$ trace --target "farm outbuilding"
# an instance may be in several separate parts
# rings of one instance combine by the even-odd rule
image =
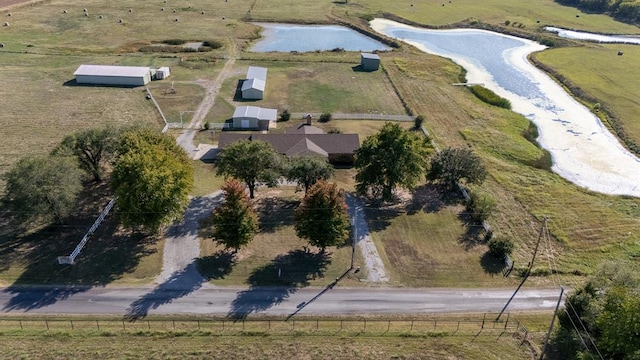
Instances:
[[[362,69],[366,71],[373,71],[378,70],[380,63],[380,58],[378,55],[369,53],[361,53],[361,62],[360,64]]]
[[[149,67],[123,66],[84,65],[81,65],[74,73],[77,84],[111,85],[116,86],[141,86],[145,85],[151,81],[151,71]]]
[[[251,129],[268,130],[271,124],[275,124],[277,117],[277,109],[263,108],[252,106],[240,106],[235,109],[232,119],[233,123],[233,128],[240,129]]]
[[[242,84],[241,90],[243,99],[252,100],[258,100],[264,98],[264,93],[266,85],[267,68],[261,67],[256,67],[250,66],[247,72],[246,80]]]

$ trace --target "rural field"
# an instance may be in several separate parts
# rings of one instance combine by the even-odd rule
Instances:
[[[456,0],[443,6],[441,1],[347,2],[277,0],[274,4],[244,0],[221,2],[176,0],[168,4],[157,2],[52,0],[0,11],[10,26],[0,27],[0,77],[2,81],[0,175],[23,156],[46,154],[70,132],[106,125],[146,124],[159,130],[165,125],[143,88],[92,87],[75,85],[72,72],[82,63],[125,65],[172,66],[171,78],[148,85],[170,122],[188,122],[205,95],[205,84],[215,79],[228,61],[235,61],[204,121],[221,123],[229,118],[235,106],[248,103],[236,101],[236,87],[250,65],[269,67],[269,80],[265,99],[251,104],[299,112],[324,112],[425,115],[425,127],[439,147],[470,146],[485,160],[490,176],[482,186],[471,189],[495,198],[498,207],[488,221],[496,234],[514,238],[516,271],[525,268],[533,253],[543,217],[548,217],[549,234],[544,236],[531,281],[535,285],[577,284],[603,260],[617,259],[635,265],[640,252],[639,219],[640,199],[609,196],[582,190],[549,171],[547,154],[522,135],[535,132],[525,117],[481,103],[465,88],[450,85],[460,81],[462,69],[447,59],[431,56],[405,45],[380,55],[384,71],[365,73],[353,71],[360,58],[357,52],[272,53],[260,54],[248,52],[260,29],[250,21],[321,23],[345,22],[364,28],[367,20],[385,11],[425,25],[446,26],[472,18],[495,27],[518,23],[517,30],[537,35],[539,26],[548,24],[608,33],[640,33],[639,29],[601,15],[589,14],[545,0],[532,2]],[[374,240],[391,277],[392,286],[496,287],[517,285],[519,277],[502,278],[499,266],[486,259],[486,247],[458,198],[446,198],[426,183],[414,194],[405,194],[403,202],[387,208],[369,207],[365,210]],[[146,239],[131,246],[130,235],[114,223],[104,227],[79,260],[102,265],[93,269],[80,265],[72,270],[55,268],[54,259],[72,249],[108,198],[106,189],[80,204],[71,225],[50,225],[19,232],[4,225],[0,233],[0,283],[134,284],[151,281],[161,270],[163,239]],[[632,69],[638,50],[633,46],[589,45],[557,47],[534,56],[596,99],[621,123],[632,140],[640,141],[637,119],[640,80]],[[214,281],[221,284],[250,284],[251,273],[303,246],[295,237],[288,212],[279,220],[283,225],[260,234],[238,265]],[[169,39],[219,42],[221,47],[208,52],[143,52],[139,50]],[[206,195],[218,189],[222,183],[212,164],[197,162],[195,195]],[[361,141],[381,126],[382,122],[335,119],[323,127],[359,133]],[[348,263],[349,247],[335,248],[331,264],[322,276],[333,277]],[[354,189],[353,170],[339,169],[334,180],[347,190]],[[203,235],[202,257],[209,260],[220,251]],[[203,131],[196,136],[196,144],[216,142],[216,133]],[[260,193],[279,195],[272,201],[288,203],[290,188],[274,193],[260,189]],[[617,49],[624,49],[625,56],[616,56]],[[367,286],[355,278],[352,285]]]

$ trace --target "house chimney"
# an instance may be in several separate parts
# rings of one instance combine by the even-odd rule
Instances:
[[[312,118],[311,114],[307,114],[306,117],[306,125],[312,125]]]

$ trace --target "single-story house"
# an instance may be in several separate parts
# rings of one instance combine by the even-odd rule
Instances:
[[[243,81],[241,89],[243,99],[254,100],[263,99],[266,85],[267,72],[267,68],[250,66],[247,72],[246,80]]]
[[[116,86],[141,86],[145,85],[151,81],[151,70],[149,67],[125,66],[83,65],[83,63],[74,73],[77,84],[111,85]]]
[[[361,68],[366,71],[373,71],[378,70],[380,63],[380,58],[377,54],[365,53],[361,53]]]
[[[275,124],[277,117],[277,109],[264,108],[253,106],[240,106],[236,108],[232,117],[233,125],[233,129],[244,129],[251,130],[249,129],[268,130],[271,124]]]
[[[340,164],[349,165],[353,164],[354,158],[354,153],[360,146],[358,134],[327,134],[322,132],[319,128],[308,125],[302,125],[290,129],[286,129],[284,134],[258,134],[236,133],[222,132],[219,137],[218,148],[223,151],[226,146],[236,141],[264,141],[269,143],[279,152],[287,156],[292,157],[304,155],[316,155],[328,158],[329,162],[333,164]]]

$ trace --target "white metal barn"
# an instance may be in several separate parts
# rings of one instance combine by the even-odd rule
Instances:
[[[250,66],[247,72],[246,80],[243,83],[241,89],[243,99],[248,99],[252,100],[263,99],[266,85],[267,68]]]
[[[123,66],[84,65],[81,65],[74,73],[76,81],[79,84],[112,85],[117,86],[141,86],[145,85],[151,81],[151,71],[149,67]]]
[[[267,130],[272,123],[275,124],[277,117],[277,109],[263,108],[252,106],[240,106],[235,109],[232,119],[233,123],[233,128],[238,129],[252,129]]]

